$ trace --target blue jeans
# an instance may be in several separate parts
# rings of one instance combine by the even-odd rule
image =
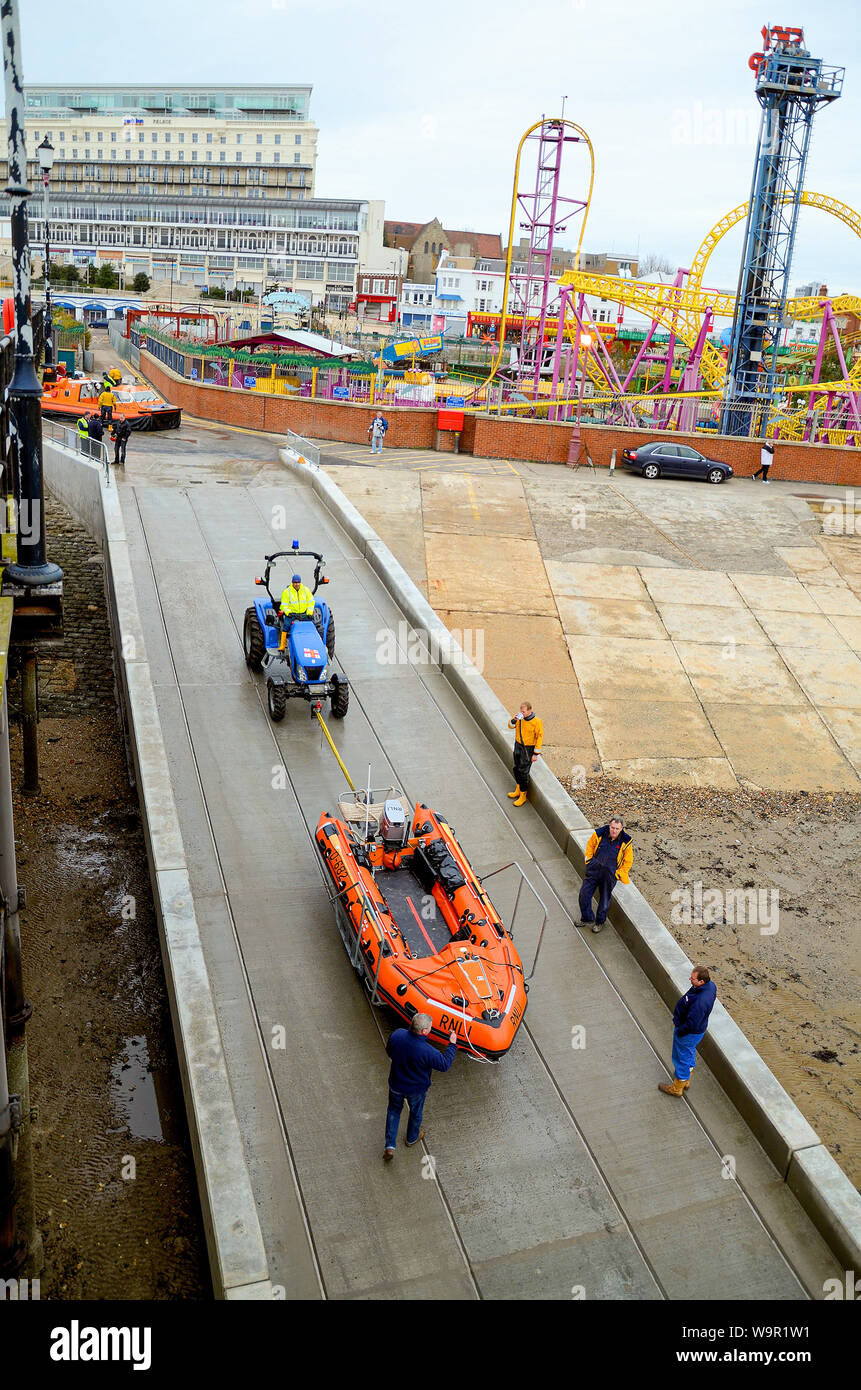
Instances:
[[[410,1108],[406,1136],[407,1143],[412,1144],[417,1141],[421,1128],[422,1116],[427,1090],[406,1096],[395,1092],[389,1089],[389,1101],[386,1118],[385,1147],[393,1150],[396,1146],[402,1108],[405,1100]]]
[[[602,864],[594,864],[590,861],[586,867],[579,897],[579,904],[582,921],[592,922],[592,899],[597,889],[598,899],[596,914],[597,923],[601,924],[605,922],[616,880],[614,871]]]
[[[674,1029],[672,1052],[672,1058],[675,1078],[679,1080],[689,1080],[691,1072],[696,1064],[696,1048],[705,1036],[705,1032],[698,1034],[690,1034],[682,1036]]]
[[[372,453],[382,453],[383,445],[383,435],[372,435],[371,442],[371,447]]]

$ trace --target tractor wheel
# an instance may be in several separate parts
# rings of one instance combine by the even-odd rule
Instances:
[[[274,723],[283,720],[286,708],[287,695],[283,686],[270,680],[267,686],[267,698],[269,713]]]
[[[243,643],[246,662],[249,667],[254,670],[260,670],[265,652],[265,636],[254,607],[246,609],[243,634]]]
[[[338,682],[331,698],[331,714],[333,718],[343,719],[348,711],[349,703],[349,686],[345,680]]]
[[[330,608],[329,613],[329,622],[326,637],[326,645],[329,658],[333,658],[335,647],[335,622],[333,613]]]

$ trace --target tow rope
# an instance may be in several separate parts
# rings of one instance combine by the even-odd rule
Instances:
[[[355,793],[356,789],[344,763],[339,754],[320,711],[319,703],[313,710],[331,750],[341,769],[351,790]]]

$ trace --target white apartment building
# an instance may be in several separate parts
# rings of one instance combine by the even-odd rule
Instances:
[[[52,258],[79,265],[109,263],[129,281],[141,270],[157,282],[258,291],[271,285],[308,292],[313,303],[337,312],[353,299],[358,263],[373,265],[375,246],[382,248],[383,204],[359,200],[314,199],[318,131],[309,114],[310,86],[92,86],[85,90],[63,86],[28,86],[25,90],[28,156],[34,197],[29,204],[31,240],[37,246],[45,239],[36,148],[46,135],[56,151],[50,184],[49,212]]]

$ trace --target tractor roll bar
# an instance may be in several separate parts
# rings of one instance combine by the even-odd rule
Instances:
[[[278,558],[306,556],[315,558],[314,580],[311,592],[315,594],[321,582],[329,582],[321,580],[321,572],[325,565],[325,561],[320,553],[311,551],[303,551],[295,548],[263,556],[267,562],[262,582],[273,604],[277,607],[278,602],[272,594],[269,585],[269,579],[272,566]]]

